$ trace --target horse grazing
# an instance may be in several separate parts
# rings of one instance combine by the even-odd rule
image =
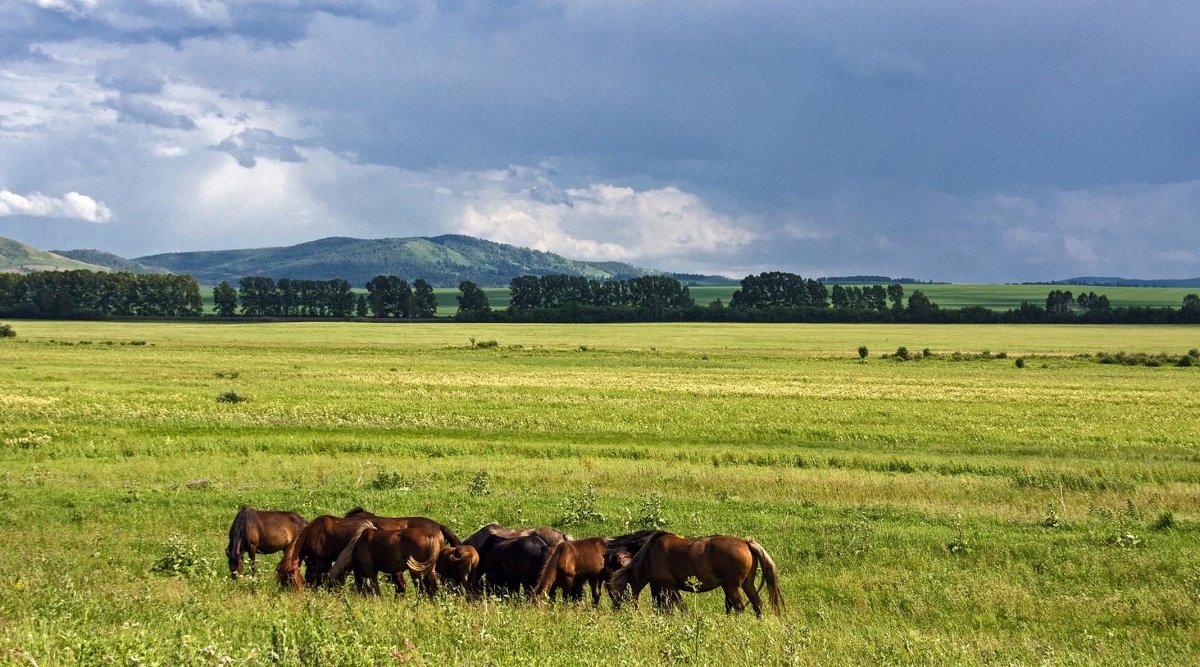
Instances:
[[[347,519],[327,515],[323,515],[316,518],[304,528],[288,546],[277,568],[277,576],[281,586],[297,590],[306,585],[315,587],[324,582],[333,564],[349,542],[365,528],[375,527],[370,520],[355,518]],[[300,573],[301,563],[305,566],[304,577]]]
[[[553,599],[555,590],[561,590],[563,598],[578,602],[582,601],[584,585],[590,586],[594,606],[598,606],[601,598],[601,583],[606,582],[608,573],[606,569],[604,556],[609,539],[602,537],[595,537],[582,540],[566,540],[554,546],[549,553],[542,568],[533,591],[535,597],[545,595]]]
[[[226,551],[231,577],[235,579],[244,572],[243,556],[248,554],[252,574],[257,574],[256,559],[257,554],[270,554],[284,550],[307,524],[306,520],[295,512],[275,511],[259,511],[244,505],[236,515],[230,528],[228,545]]]
[[[570,535],[549,526],[521,529],[508,528],[496,523],[491,523],[482,527],[469,536],[463,543],[475,547],[477,550],[484,546],[487,541],[494,538],[509,539],[530,536],[535,536],[543,540],[546,545],[552,547],[565,540],[570,539]]]
[[[463,543],[450,528],[430,518],[418,516],[408,517],[385,517],[374,514],[359,506],[346,513],[345,518],[371,520],[378,528],[388,530],[400,530],[412,526],[416,526],[426,530],[437,530],[441,532],[444,542],[454,547],[458,546]]]
[[[614,589],[622,593],[627,586],[632,586],[634,598],[643,586],[650,585],[657,607],[664,609],[683,605],[679,591],[704,592],[720,587],[724,591],[726,612],[742,611],[745,606],[739,591],[744,591],[756,614],[761,617],[762,604],[754,584],[754,572],[760,565],[773,610],[778,614],[783,606],[777,567],[764,548],[754,540],[720,535],[690,539],[662,530],[650,536],[628,564],[613,574],[612,583]]]
[[[464,591],[468,591],[472,573],[479,567],[479,555],[476,549],[469,545],[462,545],[455,547],[445,545],[439,554],[435,570],[439,577],[455,583]]]
[[[474,594],[482,591],[484,586],[491,590],[513,594],[523,591],[527,595],[531,595],[550,548],[541,538],[534,535],[527,535],[522,537],[508,538],[491,537],[478,549],[480,564],[472,576],[471,589]]]
[[[435,569],[444,541],[441,531],[427,526],[416,525],[401,529],[381,529],[362,526],[347,544],[331,568],[329,575],[331,581],[340,581],[348,568],[352,566],[357,590],[380,594],[377,576],[381,571],[390,575],[398,596],[405,593],[404,573],[409,572],[419,589],[431,597],[437,593]]]

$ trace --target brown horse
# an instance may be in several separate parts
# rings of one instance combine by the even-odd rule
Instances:
[[[462,545],[455,547],[444,545],[439,555],[436,567],[437,574],[442,578],[455,583],[464,591],[469,590],[469,584],[472,573],[479,567],[479,555],[476,549],[469,545]]]
[[[496,523],[491,523],[482,527],[469,536],[463,543],[475,547],[478,551],[492,538],[509,539],[530,536],[535,536],[539,538],[548,546],[552,547],[565,540],[570,539],[569,535],[552,527],[544,526],[533,528],[520,529],[508,528]]]
[[[316,518],[302,530],[284,552],[284,556],[277,567],[277,575],[281,586],[298,590],[305,585],[315,587],[324,582],[334,562],[350,541],[365,528],[374,526],[369,520],[352,518],[348,519],[324,515]],[[305,567],[304,577],[299,573],[302,563]]]
[[[437,530],[441,532],[444,542],[455,548],[463,543],[450,528],[430,518],[418,516],[406,517],[385,517],[374,514],[360,507],[356,507],[348,512],[344,517],[355,519],[366,519],[372,521],[377,528],[388,530],[400,530],[414,525],[424,530]]]
[[[332,567],[329,575],[330,581],[338,581],[343,577],[347,568],[352,566],[357,590],[380,594],[377,576],[381,571],[390,575],[398,596],[405,592],[404,572],[409,572],[417,586],[431,597],[437,593],[436,564],[444,543],[441,531],[424,526],[410,526],[404,529],[388,530],[364,527],[348,543]]]
[[[612,585],[620,593],[628,586],[632,586],[634,598],[643,586],[650,585],[657,607],[664,609],[683,605],[679,591],[704,592],[720,587],[724,591],[726,611],[742,611],[745,606],[739,591],[744,591],[757,615],[761,617],[762,604],[754,584],[754,574],[757,566],[763,569],[763,582],[768,588],[771,606],[777,614],[782,610],[783,602],[778,580],[778,568],[763,547],[753,540],[720,535],[689,539],[661,530],[650,537],[627,565],[613,574]]]
[[[590,586],[594,606],[598,606],[601,598],[601,583],[607,581],[608,572],[605,566],[605,553],[609,538],[594,537],[582,540],[565,540],[552,548],[541,571],[533,591],[535,597],[545,595],[552,599],[556,590],[561,590],[564,601],[570,599],[575,602],[582,602],[584,586]]]
[[[244,505],[236,515],[229,532],[229,542],[226,551],[231,577],[235,579],[243,572],[243,556],[248,554],[252,574],[257,574],[256,565],[256,554],[270,554],[284,550],[307,524],[304,518],[294,512],[276,511],[259,511]]]

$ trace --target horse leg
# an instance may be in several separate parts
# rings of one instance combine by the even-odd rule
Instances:
[[[757,617],[761,618],[762,614],[762,604],[761,599],[754,585],[753,576],[748,576],[742,584],[742,589],[745,593]]]
[[[671,604],[671,594],[670,590],[660,585],[651,583],[650,586],[655,605],[660,611],[669,611]]]
[[[739,587],[736,583],[726,583],[721,586],[725,594],[725,606],[727,615],[734,611],[741,612],[745,609],[745,604],[741,598]]]
[[[391,576],[396,592],[396,596],[405,596],[407,592],[407,585],[404,579],[404,571],[398,571],[391,574]]]
[[[251,574],[253,576],[257,576],[256,559],[256,555],[257,551],[255,546],[251,546],[248,551],[250,564]]]
[[[601,600],[601,581],[599,577],[592,577],[589,582],[592,595],[593,605],[594,608],[598,608]]]
[[[428,597],[432,598],[436,596],[438,589],[438,583],[437,578],[434,572],[431,570],[424,573],[425,589]]]

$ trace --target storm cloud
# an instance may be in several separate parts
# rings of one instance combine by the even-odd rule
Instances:
[[[162,251],[290,243],[328,235],[391,236],[461,232],[586,258],[619,259],[656,268],[732,274],[776,268],[811,275],[886,273],[963,282],[1050,279],[1085,273],[1166,277],[1200,276],[1197,253],[1185,240],[1199,228],[1200,130],[1193,117],[1200,104],[1200,44],[1192,35],[1200,17],[1196,3],[1167,1],[1153,8],[1087,1],[972,3],[814,1],[757,5],[731,1],[631,3],[556,0],[371,2],[185,2],[40,0],[4,4],[0,16],[0,186],[12,192],[84,192],[111,207],[112,221],[102,229],[0,217],[0,233],[37,245],[90,245],[130,255]]]

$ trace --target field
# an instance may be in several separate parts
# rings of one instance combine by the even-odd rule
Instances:
[[[8,554],[0,562],[0,663],[157,665],[472,664],[850,664],[911,663],[1194,664],[1200,638],[1200,368],[1106,365],[1072,355],[1117,350],[1179,353],[1200,346],[1200,327],[788,325],[589,325],[79,323],[16,321],[16,339],[0,339],[0,506]],[[781,617],[725,617],[720,594],[689,595],[685,614],[657,615],[646,598],[637,610],[537,607],[520,602],[365,598],[349,591],[283,594],[269,575],[278,556],[264,556],[260,576],[231,582],[222,556],[230,519],[245,503],[315,515],[362,505],[384,514],[430,514],[464,536],[485,522],[559,525],[575,535],[614,534],[657,524],[687,535],[726,533],[758,538],[780,566],[788,608]],[[901,345],[935,355],[909,363],[879,358]],[[990,357],[953,361],[947,353],[986,350]],[[229,391],[247,401],[218,402]]]

